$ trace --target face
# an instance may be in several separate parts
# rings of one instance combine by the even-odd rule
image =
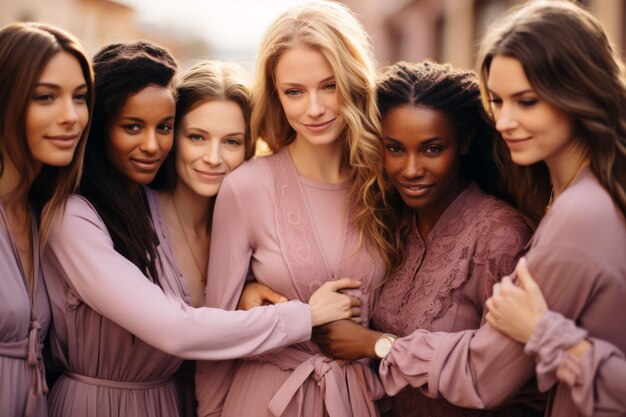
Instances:
[[[45,67],[36,86],[26,112],[26,138],[31,153],[35,161],[42,164],[54,166],[64,166],[70,164],[74,155],[74,151],[88,122],[89,114],[87,103],[88,88],[79,62],[74,56],[66,52],[58,52],[50,60]]]
[[[296,141],[305,141],[314,145],[324,145],[334,143],[346,127],[345,120],[341,112],[334,74],[330,65],[324,56],[318,51],[308,47],[298,46],[285,51],[279,59],[275,72],[276,85],[280,101],[289,124],[296,132]]]
[[[153,178],[173,145],[173,127],[175,111],[175,102],[171,91],[167,88],[154,85],[150,85],[135,94],[129,96],[125,104],[110,123],[107,147],[107,155],[115,168],[133,184],[148,184]]]
[[[398,191],[405,204],[418,211],[442,213],[458,194],[462,181],[460,173],[460,156],[468,153],[469,141],[461,144],[456,132],[442,112],[423,107],[399,106],[389,110],[383,120],[383,138],[385,149],[384,168],[393,185]]]
[[[230,172],[243,163],[245,156],[245,133],[246,127],[244,117],[240,107],[234,101],[209,101],[198,106],[181,118],[180,124],[177,128],[176,154],[175,158],[179,184],[183,184],[191,189],[197,194],[208,197],[216,195],[224,177]]]
[[[541,161],[551,162],[567,154],[567,149],[576,144],[573,138],[573,118],[546,101],[536,93],[527,78],[519,59],[507,56],[495,56],[491,64],[487,84],[489,90],[491,106],[496,122],[496,128],[502,135],[511,153],[512,158],[515,163],[521,165],[529,165]]]

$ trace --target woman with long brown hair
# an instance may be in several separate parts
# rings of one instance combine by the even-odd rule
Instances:
[[[0,29],[0,189],[0,268],[2,272],[0,283],[0,415],[9,416],[46,417],[47,413],[45,394],[47,390],[41,352],[50,321],[50,308],[39,262],[40,251],[44,248],[53,219],[62,208],[67,197],[78,186],[85,148],[87,129],[92,109],[93,77],[90,65],[78,40],[68,33],[52,26],[35,23],[15,23]]]

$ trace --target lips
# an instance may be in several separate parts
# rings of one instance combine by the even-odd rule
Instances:
[[[317,133],[321,132],[327,129],[336,119],[337,118],[335,118],[328,121],[317,123],[311,123],[303,124],[304,127],[312,132]]]
[[[503,139],[509,148],[514,149],[521,147],[532,138],[529,137],[525,138],[512,138],[504,137]]]
[[[159,158],[155,159],[132,158],[131,157],[131,162],[138,168],[141,170],[146,171],[153,171],[159,168],[161,160]]]
[[[70,149],[74,147],[79,139],[79,134],[70,134],[68,135],[47,135],[43,137],[52,143],[56,146],[60,148],[66,149]]]
[[[226,174],[223,172],[216,172],[194,169],[195,172],[202,178],[209,181],[216,181],[221,180],[221,178]]]
[[[410,184],[400,183],[400,192],[409,196],[414,197],[420,197],[425,195],[429,193],[431,189],[436,185],[434,184]]]

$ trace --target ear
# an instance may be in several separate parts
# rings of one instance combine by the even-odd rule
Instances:
[[[472,130],[464,135],[461,139],[460,146],[460,152],[461,156],[466,156],[469,152],[472,141],[474,139],[476,132]]]

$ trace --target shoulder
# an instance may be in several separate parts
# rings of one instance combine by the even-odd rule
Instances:
[[[239,190],[252,191],[265,184],[271,182],[271,174],[269,171],[266,159],[271,158],[272,157],[261,157],[246,161],[240,166],[226,176],[222,184],[222,188],[229,188],[233,190]]]

